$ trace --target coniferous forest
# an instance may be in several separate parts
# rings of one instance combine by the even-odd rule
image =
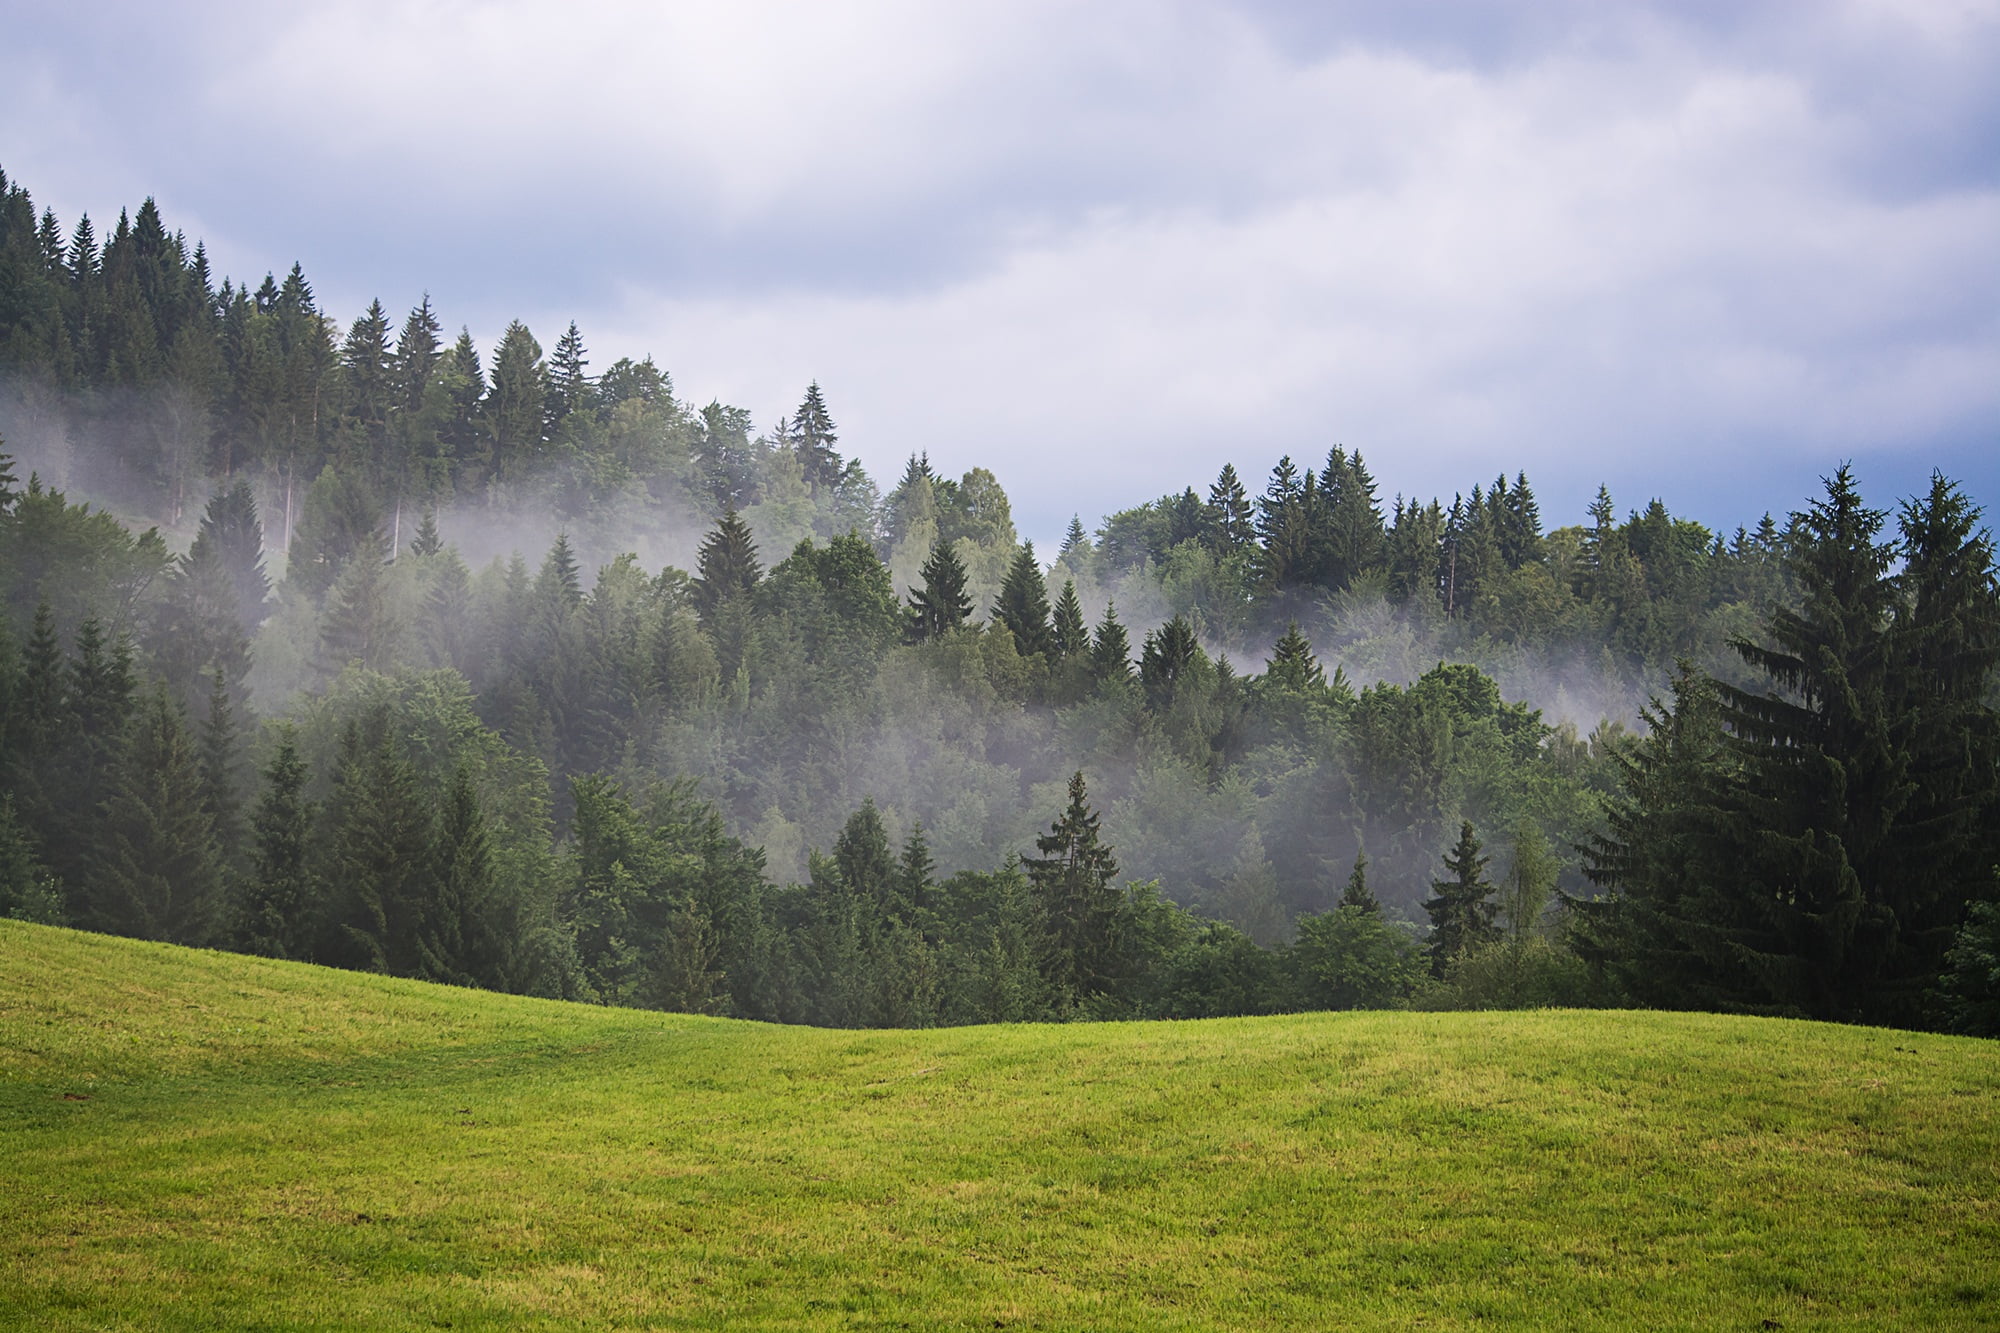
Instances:
[[[789,1022],[873,1026],[1353,1008],[1617,1005],[1711,1009],[2000,1034],[2000,593],[1981,509],[1945,476],[1914,497],[1877,497],[1834,459],[1821,492],[1727,532],[1601,492],[1585,514],[1543,516],[1525,472],[1453,480],[1451,497],[1381,496],[1361,452],[1332,439],[1069,528],[1055,552],[1021,541],[994,471],[946,475],[921,455],[880,482],[840,449],[836,386],[807,385],[789,416],[683,399],[652,359],[597,365],[574,323],[547,348],[519,321],[484,349],[419,293],[404,316],[377,301],[344,325],[320,307],[304,270],[235,282],[147,202],[109,227],[58,218],[0,175],[0,915],[493,989]]]

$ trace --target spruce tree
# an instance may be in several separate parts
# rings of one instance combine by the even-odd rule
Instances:
[[[386,671],[391,665],[402,626],[390,593],[387,568],[379,545],[372,541],[364,543],[346,564],[330,592],[321,619],[321,669],[335,675],[351,663],[377,671]]]
[[[278,727],[278,743],[265,774],[265,789],[254,814],[254,848],[252,866],[235,926],[237,944],[249,952],[277,958],[304,958],[311,944],[306,917],[315,897],[309,859],[314,810],[303,794],[307,768],[298,753],[296,727],[286,722]]]
[[[1494,886],[1483,877],[1490,858],[1481,855],[1481,846],[1470,821],[1462,821],[1458,842],[1443,860],[1449,878],[1433,882],[1434,896],[1423,903],[1433,928],[1427,951],[1433,976],[1442,977],[1451,961],[1462,953],[1498,938],[1494,925],[1498,905],[1493,900]]]
[[[1089,652],[1090,636],[1084,620],[1074,580],[1066,579],[1051,616],[1051,644],[1055,660],[1062,662],[1080,659]]]
[[[1225,464],[1209,491],[1208,505],[1214,516],[1213,534],[1219,550],[1228,553],[1247,548],[1257,538],[1252,506],[1233,464]]]
[[[1742,999],[1823,1019],[1861,1019],[1898,936],[1898,918],[1881,890],[1892,873],[1890,833],[1910,800],[1909,757],[1893,736],[1891,692],[1898,688],[1887,636],[1895,590],[1887,575],[1895,551],[1878,538],[1885,514],[1865,506],[1847,468],[1840,469],[1806,515],[1794,562],[1802,596],[1797,609],[1779,609],[1766,625],[1767,645],[1739,639],[1735,651],[1776,687],[1761,693],[1724,684],[1717,687],[1743,770],[1718,832],[1735,852],[1711,873],[1726,877],[1745,910],[1730,944],[1742,973]]]
[[[1368,859],[1365,853],[1358,851],[1338,906],[1378,915],[1380,908],[1378,899],[1368,884],[1366,874]]]
[[[1293,693],[1316,694],[1326,690],[1326,676],[1295,620],[1289,622],[1286,634],[1278,640],[1263,676],[1267,685]]]
[[[954,542],[940,538],[933,546],[929,557],[920,570],[924,587],[910,589],[909,637],[918,642],[939,638],[965,624],[972,611],[972,602],[966,590],[967,572],[956,551]]]
[[[1131,651],[1127,632],[1117,618],[1114,603],[1107,603],[1105,613],[1095,630],[1090,651],[1089,663],[1092,678],[1101,687],[1109,685],[1123,686],[1132,679]]]
[[[547,379],[540,346],[525,325],[516,320],[508,325],[493,356],[490,392],[483,403],[483,422],[492,480],[504,482],[523,480],[545,455]]]
[[[236,595],[236,618],[245,631],[253,632],[267,616],[271,588],[263,563],[263,532],[249,483],[240,480],[226,490],[220,490],[210,499],[195,540],[211,543]]]
[[[138,708],[130,740],[118,767],[90,859],[82,925],[103,932],[189,945],[206,945],[215,938],[224,908],[222,878],[214,843],[211,817],[202,800],[202,769],[178,709],[162,689],[155,689]]]
[[[1112,848],[1101,843],[1098,814],[1089,806],[1086,783],[1080,770],[1070,779],[1067,806],[1048,834],[1035,839],[1039,857],[1022,857],[1021,864],[1032,885],[1044,925],[1043,973],[1051,985],[1074,1000],[1101,992],[1120,978],[1115,946],[1122,897],[1114,882],[1119,870]]]
[[[850,816],[834,843],[833,860],[843,883],[871,921],[886,915],[892,908],[896,877],[895,856],[878,809],[871,796]]]
[[[1034,554],[1033,543],[1021,545],[1009,566],[993,609],[993,619],[1012,634],[1017,651],[1025,658],[1039,655],[1046,658],[1053,648],[1046,583]]]
[[[545,408],[548,432],[552,435],[570,415],[591,406],[592,384],[586,372],[588,364],[585,347],[576,323],[572,321],[551,355],[548,366]]]
[[[815,495],[836,485],[841,479],[845,463],[834,447],[838,437],[820,389],[815,380],[809,387],[792,420],[789,441],[801,464],[805,481]]]
[[[411,914],[415,943],[412,974],[423,979],[461,985],[497,986],[501,979],[498,943],[492,928],[494,884],[491,848],[485,820],[469,770],[463,763],[455,769],[439,815],[433,862]]]
[[[931,904],[936,866],[921,822],[914,822],[902,850],[895,879],[899,908],[898,914],[905,919],[926,923]]]
[[[691,590],[693,602],[704,627],[713,630],[718,614],[724,606],[750,595],[762,577],[756,549],[748,528],[734,508],[728,508],[717,527],[703,542],[698,553],[698,573]]]
[[[410,545],[411,555],[421,558],[440,554],[444,548],[437,524],[435,508],[426,507],[421,516],[417,532]]]
[[[1898,610],[1888,633],[1893,744],[1907,756],[1908,800],[1886,839],[1883,861],[1869,888],[1896,920],[1896,937],[1868,1007],[1873,1018],[1905,1024],[1924,1018],[1926,989],[1944,966],[1944,955],[1973,901],[1993,894],[1993,868],[2000,863],[2000,716],[1991,705],[1991,685],[2000,666],[2000,603],[1991,533],[1980,526],[1980,512],[1954,484],[1935,472],[1927,494],[1902,506],[1898,521],[1902,570],[1894,578]]]
[[[1059,557],[1066,560],[1074,554],[1088,547],[1088,536],[1079,516],[1073,515],[1060,548]]]
[[[241,798],[237,782],[240,742],[229,690],[222,672],[211,672],[211,685],[199,738],[200,792],[202,805],[209,816],[217,860],[227,887],[240,867],[244,849]]]
[[[1164,712],[1170,709],[1200,664],[1206,660],[1192,626],[1185,617],[1177,615],[1158,630],[1148,634],[1143,646],[1139,675],[1148,705],[1154,712]]]
[[[386,713],[370,717],[366,734],[352,723],[343,739],[332,796],[326,811],[327,843],[321,860],[326,878],[335,891],[321,960],[344,966],[405,976],[420,975],[420,943],[430,902],[427,882],[434,873],[432,819],[415,774],[390,731]]]

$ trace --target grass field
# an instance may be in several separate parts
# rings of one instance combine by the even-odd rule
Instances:
[[[981,1328],[1996,1327],[2000,1312],[2000,1046],[1971,1040],[1764,1020],[1630,1013],[1316,1015],[1254,1020],[870,1033],[794,1029],[524,1000],[0,922],[0,1325],[37,1328],[548,1327]]]

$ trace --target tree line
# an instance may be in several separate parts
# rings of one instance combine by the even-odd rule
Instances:
[[[1653,503],[1623,519],[1602,493],[1581,524],[1547,530],[1524,473],[1442,502],[1380,501],[1361,455],[1335,445],[1318,471],[1280,459],[1255,497],[1228,466],[1216,480],[1072,529],[1048,565],[1018,538],[1001,484],[984,468],[945,478],[918,455],[886,495],[847,457],[820,386],[762,434],[740,408],[685,406],[649,360],[593,374],[573,326],[547,362],[517,324],[486,372],[444,345],[426,299],[394,339],[378,303],[338,338],[303,279],[212,289],[201,250],[166,232],[150,202],[100,246],[66,234],[10,183],[0,213],[0,334],[17,426],[48,418],[86,444],[96,422],[145,425],[102,435],[116,504],[166,525],[141,532],[41,481],[6,475],[0,545],[7,715],[6,911],[508,989],[838,1024],[1097,1014],[1256,1012],[1318,1004],[1632,1002],[1990,1027],[1993,945],[1991,555],[1975,509],[1947,482],[1905,506],[1891,541],[1843,471],[1820,503],[1720,536]],[[537,566],[517,552],[475,567],[459,546],[525,503],[563,524]],[[651,571],[621,541],[666,514],[706,535]],[[1662,694],[1634,736],[1616,720],[1633,692]],[[1524,694],[1603,723],[1550,724]],[[231,309],[273,356],[230,344]],[[1896,870],[1928,866],[1920,892]]]

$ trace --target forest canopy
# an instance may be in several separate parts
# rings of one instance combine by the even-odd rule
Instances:
[[[1376,1006],[1635,1003],[2000,1031],[2000,738],[1994,716],[2000,601],[1981,511],[1947,479],[1885,511],[1840,467],[1797,513],[1716,533],[1653,502],[1624,511],[1603,491],[1577,523],[1548,528],[1524,471],[1438,498],[1382,497],[1359,449],[1275,461],[1256,490],[1235,469],[1070,529],[1049,560],[1020,538],[995,472],[943,476],[918,454],[886,490],[847,453],[822,385],[760,430],[744,408],[686,401],[651,358],[594,366],[575,323],[545,347],[520,321],[484,350],[421,297],[400,320],[377,300],[344,327],[320,309],[302,266],[252,285],[222,278],[149,199],[100,239],[88,216],[67,225],[0,173],[0,914],[490,988],[805,1023],[881,1025]]]

